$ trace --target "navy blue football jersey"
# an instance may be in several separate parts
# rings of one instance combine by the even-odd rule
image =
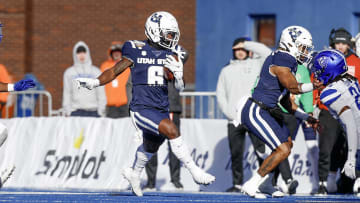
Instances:
[[[277,50],[267,57],[262,67],[258,81],[258,83],[255,88],[252,96],[254,99],[263,103],[267,106],[272,108],[276,106],[278,102],[288,91],[285,87],[283,87],[278,78],[274,75],[270,73],[270,68],[273,66],[279,66],[290,69],[294,76],[297,70],[297,61],[294,57],[287,53]]]
[[[164,72],[163,65],[166,59],[167,55],[171,55],[175,54],[170,50],[166,49],[157,49],[149,45],[147,41],[140,41],[132,40],[124,43],[122,50],[122,56],[133,62],[133,66],[131,67],[132,89],[132,100],[130,104],[130,109],[135,111],[146,108],[150,107],[157,108],[168,111],[169,106],[168,97],[168,92],[167,81],[164,77]]]

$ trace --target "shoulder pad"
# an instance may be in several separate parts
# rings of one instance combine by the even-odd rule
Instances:
[[[146,45],[144,42],[137,40],[131,40],[129,41],[131,44],[133,49],[134,48],[140,48],[140,49]]]
[[[325,89],[324,89],[320,96],[320,98],[321,102],[327,106],[329,106],[338,99],[341,95],[336,89],[333,89],[327,88]]]

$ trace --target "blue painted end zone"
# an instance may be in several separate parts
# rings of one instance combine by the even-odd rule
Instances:
[[[37,202],[112,202],[360,202],[360,198],[353,195],[330,195],[321,197],[313,196],[287,196],[283,198],[278,198],[254,199],[244,195],[235,193],[205,193],[199,192],[193,193],[183,192],[179,193],[165,192],[155,192],[145,193],[143,197],[136,197],[129,191],[118,192],[100,191],[76,190],[65,191],[43,190],[19,189],[3,189],[0,193],[0,201],[7,201],[30,202],[28,201]]]

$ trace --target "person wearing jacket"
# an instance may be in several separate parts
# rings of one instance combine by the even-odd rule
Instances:
[[[63,78],[63,101],[62,105],[66,115],[69,116],[83,116],[94,117],[105,116],[106,97],[104,87],[99,87],[94,92],[84,88],[78,89],[75,83],[72,82],[74,79],[82,77],[83,78],[96,78],[102,73],[96,66],[92,65],[92,59],[91,61],[90,51],[88,47],[83,41],[78,41],[75,45],[73,49],[73,56],[74,64],[70,67],[65,70]]]
[[[265,46],[264,44],[252,41],[249,41],[249,38],[242,37],[234,40],[232,48],[233,52],[233,57],[230,61],[229,64],[222,68],[218,80],[216,92],[217,101],[222,111],[228,120],[228,138],[231,155],[232,167],[233,186],[226,190],[228,192],[240,192],[243,181],[243,154],[245,147],[245,135],[247,131],[246,127],[242,125],[235,127],[234,123],[233,123],[236,118],[236,107],[239,100],[242,96],[250,94],[265,59],[271,53],[271,49]],[[254,136],[249,133],[253,143],[255,146],[259,140]]]
[[[112,82],[105,85],[105,89],[107,101],[106,110],[106,116],[110,118],[116,118],[129,117],[129,108],[128,104],[131,99],[131,80],[130,69],[127,69],[113,80]],[[116,62],[120,61],[122,57],[121,48],[122,50],[122,44],[117,41],[113,41],[108,51],[108,60],[102,63],[100,67],[101,73],[112,67],[116,64]]]

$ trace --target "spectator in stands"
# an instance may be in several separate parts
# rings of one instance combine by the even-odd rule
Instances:
[[[126,69],[125,71],[118,76],[112,82],[105,85],[105,90],[107,99],[106,114],[107,117],[114,118],[129,117],[129,110],[128,101],[131,101],[131,88],[130,69]],[[110,47],[108,52],[109,56],[108,60],[102,63],[100,67],[101,73],[108,69],[114,66],[117,62],[121,60],[122,56],[122,51],[121,53],[122,45],[119,41],[114,41]]]
[[[168,82],[168,92],[169,104],[170,118],[174,123],[180,131],[180,118],[182,111],[182,107],[180,99],[180,94],[176,89],[173,82]],[[171,149],[170,143],[168,141],[169,157],[169,166],[170,170],[171,182],[176,189],[181,190],[183,189],[183,185],[180,181],[180,167],[181,169],[180,161],[173,153]],[[144,191],[155,191],[156,176],[158,161],[157,154],[154,154],[153,156],[145,166],[146,172],[148,179],[146,186],[144,187]],[[182,48],[184,55],[182,59],[184,65],[185,64],[189,56],[188,52]]]
[[[92,65],[92,59],[91,61],[90,51],[87,45],[82,41],[77,42],[73,49],[73,58],[74,62],[73,66],[69,67],[64,73],[63,81],[64,85],[63,90],[63,105],[62,105],[66,115],[75,116],[87,116],[94,117],[105,116],[106,97],[104,87],[100,87],[93,91],[83,88],[78,89],[75,82],[73,84],[73,80],[80,77],[85,78],[97,78],[102,72],[96,67]]]
[[[271,50],[263,44],[249,40],[249,38],[243,37],[234,40],[232,48],[233,56],[229,64],[222,68],[217,85],[216,93],[218,104],[228,120],[228,138],[231,154],[232,168],[233,186],[226,190],[228,192],[240,192],[243,181],[243,154],[245,146],[245,135],[247,131],[246,127],[242,125],[235,127],[234,122],[236,115],[236,110],[235,110],[237,103],[242,96],[246,95],[250,95],[253,86],[260,71],[265,58],[271,53]],[[250,136],[254,145],[257,140],[254,135]]]
[[[1,64],[0,65],[0,82],[3,83],[11,83],[11,79],[9,74],[5,66]],[[1,93],[0,94],[0,105],[1,113],[2,111],[6,105],[9,93],[7,92],[3,92]]]

